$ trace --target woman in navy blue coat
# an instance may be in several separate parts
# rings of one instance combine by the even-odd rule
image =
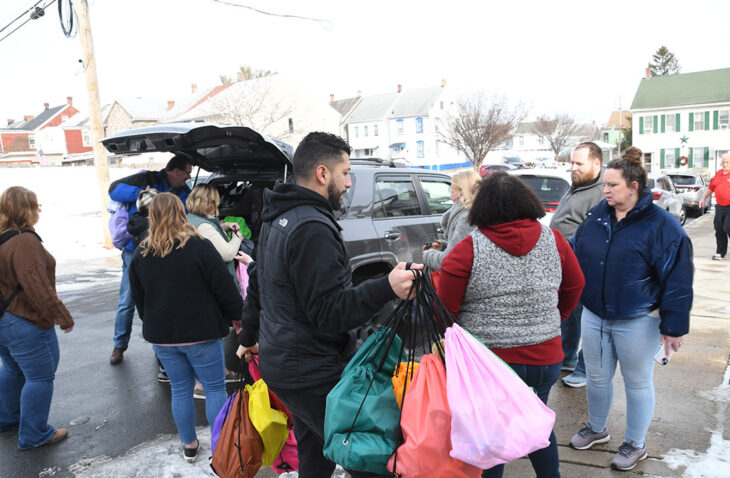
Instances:
[[[677,220],[666,211],[653,204],[652,192],[647,186],[647,175],[642,163],[642,150],[632,147],[627,149],[622,158],[609,163],[604,174],[604,200],[592,209],[571,240],[586,281],[581,300],[585,307],[582,316],[582,336],[587,374],[587,398],[590,420],[571,440],[571,447],[583,449],[611,440],[606,426],[613,393],[612,381],[618,361],[625,382],[627,409],[627,427],[623,443],[611,463],[613,469],[629,470],[647,456],[645,438],[654,410],[653,368],[655,355],[660,345],[668,355],[679,349],[684,335],[689,332],[689,317],[693,296],[692,284],[694,272],[691,241]]]

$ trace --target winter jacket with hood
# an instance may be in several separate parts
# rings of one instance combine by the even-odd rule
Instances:
[[[348,331],[365,323],[389,301],[396,297],[386,276],[352,287],[348,252],[329,202],[321,195],[307,188],[293,184],[278,183],[273,190],[264,192],[263,223],[256,250],[255,280],[249,285],[247,298],[257,294],[257,300],[246,302],[260,303],[259,332],[258,337],[261,375],[272,389],[293,390],[334,383],[338,380],[344,367],[344,352],[348,342]],[[257,314],[249,315],[253,307],[246,307],[243,319],[243,330],[238,340],[242,345],[253,345]]]
[[[535,248],[543,233],[543,228],[537,220],[522,219],[508,223],[479,228],[460,242],[444,260],[441,267],[441,275],[438,295],[454,316],[458,316],[461,305],[466,295],[475,260],[473,235],[481,233],[496,246],[510,255],[518,258],[526,256]],[[560,259],[561,275],[560,283],[557,289],[557,308],[562,321],[570,314],[577,304],[584,282],[583,275],[573,252],[565,239],[556,231],[550,230],[554,237],[555,245]],[[558,331],[556,336],[543,342],[530,345],[505,348],[492,348],[492,351],[506,362],[531,365],[551,365],[559,362],[563,359],[562,344]],[[503,297],[505,301],[512,302],[528,296],[530,291],[536,287],[540,287],[539,281],[531,282],[528,275],[520,285],[527,294],[518,293]],[[491,283],[495,284],[490,288],[497,289],[503,277],[495,274],[485,279],[490,282],[481,286],[489,291]],[[517,327],[518,323],[505,323],[504,327]]]
[[[647,188],[641,192],[637,205],[620,221],[616,222],[614,209],[604,200],[590,211],[586,220],[578,229],[571,240],[574,250],[585,276],[586,285],[581,298],[583,305],[604,320],[625,320],[639,318],[657,310],[661,319],[660,330],[662,334],[677,337],[687,334],[689,330],[689,316],[693,299],[693,253],[691,241],[677,220],[666,211],[654,205],[651,190]]]
[[[427,250],[424,255],[424,264],[432,270],[440,270],[441,263],[451,250],[475,228],[469,224],[469,210],[462,205],[458,200],[442,217],[441,224],[444,230],[444,236],[446,244],[445,250],[439,251],[432,249]]]

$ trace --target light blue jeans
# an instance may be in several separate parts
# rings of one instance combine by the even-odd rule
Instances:
[[[53,394],[55,374],[59,360],[59,347],[56,333],[53,327],[45,330],[38,328],[25,319],[14,315],[6,311],[0,318],[0,382],[0,431],[8,430],[18,425],[18,448],[22,450],[42,446],[54,436],[56,429],[47,423]]]
[[[130,339],[135,307],[131,294],[131,288],[129,280],[129,265],[134,253],[125,248],[122,251],[122,275],[119,292],[119,299],[115,321],[114,332],[114,347],[123,348],[127,346]]]
[[[647,316],[629,320],[603,320],[584,307],[582,318],[582,333],[583,347],[587,376],[587,387],[586,391],[589,414],[589,425],[595,431],[599,432],[605,430],[611,405],[613,393],[613,379],[618,361],[624,381],[626,393],[626,416],[627,426],[624,440],[631,440],[640,448],[644,446],[646,436],[654,410],[654,389],[653,380],[654,358],[660,339],[659,318]]]
[[[206,415],[209,425],[212,426],[218,413],[223,406],[227,398],[225,383],[225,370],[222,340],[218,339],[195,344],[179,346],[167,346],[153,345],[154,350],[165,369],[170,380],[171,390],[171,406],[174,419],[183,444],[193,443],[197,437],[195,427],[195,407],[193,395],[196,376],[202,384],[206,398]]]

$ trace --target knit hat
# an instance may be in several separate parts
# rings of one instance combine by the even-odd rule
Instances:
[[[153,199],[158,195],[158,191],[154,189],[140,191],[136,204],[139,213],[145,216],[147,215],[149,206]]]

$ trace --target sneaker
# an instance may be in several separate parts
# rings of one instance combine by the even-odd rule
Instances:
[[[196,439],[197,444],[195,448],[191,448],[183,447],[183,456],[186,462],[192,463],[196,461],[198,452],[200,445],[199,441]]]
[[[225,376],[225,382],[228,383],[234,383],[238,382],[243,379],[242,375],[239,373],[231,371],[228,371]]]
[[[205,394],[205,393],[202,387],[197,387],[197,385],[194,389],[193,397],[196,399],[204,400],[206,399]]]
[[[578,388],[586,386],[587,379],[585,375],[575,371],[572,373],[562,378],[563,384],[569,387],[574,388]]]
[[[589,448],[596,444],[605,443],[610,440],[610,434],[605,430],[602,432],[594,432],[587,423],[580,429],[578,433],[573,436],[570,440],[570,446],[579,450],[584,450]]]
[[[160,370],[158,373],[157,378],[158,382],[163,383],[169,383],[170,381],[169,377],[168,376],[165,371],[166,370]]]
[[[561,371],[573,372],[575,370],[576,364],[577,363],[573,363],[563,362],[561,367]]]
[[[634,442],[630,441],[624,441],[618,450],[618,452],[611,461],[610,466],[616,470],[625,471],[633,469],[639,461],[646,459],[648,455],[645,446],[642,448],[637,448]]]
[[[123,346],[125,347],[114,347],[113,351],[110,357],[110,364],[112,365],[116,365],[122,362],[123,360],[123,355],[126,350],[127,350],[127,346]]]
[[[56,429],[56,431],[52,438],[43,445],[50,445],[61,441],[68,437],[68,430],[64,428],[58,428],[60,429]]]
[[[715,253],[712,257],[712,260],[725,260],[725,257],[726,256]]]

